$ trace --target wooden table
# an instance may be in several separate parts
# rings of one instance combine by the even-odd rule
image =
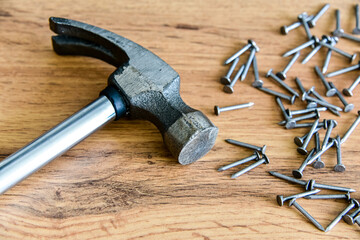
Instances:
[[[328,34],[335,28],[334,11],[340,9],[343,28],[350,33],[355,24],[353,7],[356,1],[216,1],[109,1],[23,1],[3,0],[0,4],[0,158],[3,159],[93,100],[105,86],[113,67],[96,59],[58,56],[52,51],[48,21],[49,16],[67,17],[104,28],[128,38],[152,51],[172,66],[181,75],[181,96],[187,104],[204,112],[220,130],[214,149],[194,164],[182,166],[176,162],[165,148],[158,130],[149,122],[123,119],[105,127],[0,197],[0,239],[57,239],[61,238],[84,239],[269,239],[273,238],[290,239],[359,239],[359,227],[347,225],[343,220],[329,233],[320,232],[296,210],[287,206],[279,207],[275,199],[278,194],[287,196],[305,190],[300,187],[272,177],[266,172],[271,170],[290,175],[292,170],[298,168],[305,157],[297,153],[293,138],[304,134],[306,129],[287,130],[275,124],[283,119],[273,98],[251,87],[254,76],[251,69],[246,81],[237,83],[234,94],[223,93],[219,78],[226,73],[227,67],[222,65],[224,60],[252,39],[260,46],[257,58],[261,77],[267,86],[275,90],[280,89],[264,76],[271,67],[277,72],[284,67],[289,59],[280,57],[282,53],[306,41],[304,29],[295,30],[284,36],[279,33],[280,26],[292,23],[303,10],[313,15],[327,2],[332,6],[311,31],[317,36]],[[360,167],[359,152],[360,131],[358,128],[342,147],[342,157],[347,170],[341,174],[333,171],[336,160],[335,150],[331,149],[322,158],[326,165],[323,169],[305,168],[304,180],[314,179],[322,183],[345,186],[359,190]],[[258,145],[266,144],[271,163],[257,168],[235,180],[229,176],[240,168],[219,173],[215,169],[251,154],[251,151],[225,143],[227,137]],[[313,85],[321,94],[325,91],[313,69],[315,65],[322,66],[325,53],[324,48],[308,63],[303,65],[298,62],[289,72],[286,83],[295,88],[294,77],[299,76],[307,89]],[[302,200],[298,202],[306,209],[325,227],[348,204],[341,200]],[[321,118],[334,119],[339,123],[332,135],[343,134],[355,119],[360,102],[360,90],[356,88],[354,97],[346,99],[355,104],[355,110],[337,117],[327,112],[321,114]],[[250,101],[256,104],[251,108],[214,115],[213,105],[226,106]],[[332,79],[339,90],[349,86],[359,73],[355,71]],[[334,53],[329,71],[349,66],[348,60]],[[359,52],[359,45],[342,39],[337,46],[348,52]],[[301,109],[305,104],[298,100],[293,106],[285,104],[292,109]],[[330,102],[342,106],[336,98],[327,98]],[[360,195],[357,191],[351,196],[360,200]],[[301,60],[310,49],[302,51]]]

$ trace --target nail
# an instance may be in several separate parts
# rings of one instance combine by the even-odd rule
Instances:
[[[300,121],[305,120],[306,120],[314,118],[320,118],[320,114],[319,111],[315,111],[315,112],[304,115],[294,118],[291,119],[296,122]]]
[[[311,128],[313,124],[314,123],[296,123],[294,127],[295,128]],[[318,125],[318,127],[324,128],[325,124],[322,122],[321,121]]]
[[[280,108],[283,115],[286,121],[286,124],[288,124],[292,126],[293,126],[297,123],[296,122],[292,120],[286,112],[286,111],[282,102],[280,98],[278,97],[275,98],[275,99]]]
[[[233,62],[226,75],[222,77],[221,76],[220,82],[225,85],[229,84],[231,83],[231,79],[230,78],[235,68],[239,61],[239,58],[236,58]]]
[[[322,73],[325,74],[328,68],[330,61],[332,53],[332,50],[330,49],[328,49],[325,60],[324,59],[324,64],[322,69]],[[338,38],[336,37],[331,37],[331,43],[329,43],[333,46],[335,46],[338,40]]]
[[[245,173],[260,165],[266,163],[264,164],[269,164],[269,160],[267,156],[264,154],[263,153],[262,159],[259,160],[253,164],[252,164],[238,172],[232,175],[231,178],[236,178]]]
[[[290,31],[295,29],[301,26],[303,24],[299,21],[295,22],[288,26],[285,25],[280,28],[280,32],[284,35],[287,35],[289,32]],[[311,15],[309,16],[308,16],[306,20],[309,21],[315,16]]]
[[[334,96],[336,93],[336,89],[332,88],[330,85],[326,80],[324,76],[320,70],[318,66],[315,66],[315,71],[321,80],[321,81],[327,90],[326,95],[328,97]]]
[[[253,81],[252,86],[256,88],[261,87],[262,87],[263,83],[263,82],[261,79],[260,81],[258,68],[256,56],[254,56],[253,62],[254,78],[254,83]]]
[[[322,199],[347,199],[345,200],[350,201],[350,193],[345,193],[347,194],[326,194],[316,195],[312,195],[304,197],[306,199],[311,199],[315,200]]]
[[[347,96],[353,96],[353,92],[352,92],[359,83],[360,81],[360,75],[351,85],[349,88],[344,88],[343,90],[343,94]]]
[[[325,4],[321,10],[311,19],[308,23],[311,28],[315,26],[317,21],[318,21],[321,16],[329,9],[330,5],[331,4]]]
[[[310,130],[308,135],[304,141],[303,145],[302,146],[297,148],[297,150],[299,153],[304,155],[308,153],[307,152],[306,148],[308,145],[312,137],[315,132],[315,128],[316,129],[319,122],[319,119],[318,119],[316,120],[315,120]]]
[[[308,135],[308,133],[307,133],[301,137],[295,137],[294,139],[294,143],[298,146],[302,146],[304,141]],[[316,134],[321,128],[322,130],[322,127],[318,127],[315,131]]]
[[[312,39],[307,42],[304,43],[293,49],[289,51],[284,54],[283,53],[283,57],[287,57],[295,53],[300,51],[301,50],[314,44],[319,42],[319,39],[317,37],[313,36]]]
[[[319,156],[313,164],[313,167],[316,169],[320,169],[325,167],[325,163],[321,160],[321,156],[320,158]],[[320,144],[320,137],[318,132],[316,132],[315,135],[315,148],[316,152],[317,152],[321,151]]]
[[[316,91],[315,92],[315,88],[313,87],[306,93],[310,94],[308,93],[312,93],[315,97],[323,102],[329,103]],[[338,110],[331,108],[328,107],[328,110],[332,112],[334,114],[338,116],[340,116],[340,112],[339,114]]]
[[[297,115],[309,113],[319,111],[317,112],[325,111],[328,109],[325,107],[320,107],[318,108],[309,108],[297,110],[293,110],[287,109],[285,110],[287,115],[291,118],[292,117],[295,115]]]
[[[301,180],[296,179],[282,174],[274,171],[269,171],[269,175],[270,173],[271,175],[284,180],[304,186],[306,185],[306,182]]]
[[[299,97],[299,95],[295,90],[290,87],[283,81],[272,72],[272,69],[270,69],[266,75],[267,78],[271,77],[274,80],[285,89],[289,92],[298,97]]]
[[[360,111],[358,111],[358,115],[355,121],[354,122],[350,127],[345,134],[341,139],[341,144],[343,144],[355,129],[359,123],[360,121]]]
[[[297,77],[296,76],[295,81],[298,87],[302,94],[304,94],[306,91],[302,84],[300,79]],[[315,102],[307,101],[308,105],[307,108],[312,108],[317,107],[317,104]]]
[[[229,111],[239,109],[253,106],[254,104],[253,102],[249,102],[249,103],[242,104],[231,106],[221,108],[217,106],[214,107],[214,110],[216,115],[220,115],[221,112]]]
[[[252,64],[255,54],[257,51],[254,47],[250,48],[251,50],[250,54],[248,58],[248,60],[246,64],[243,72],[241,76],[241,81],[245,81],[243,80],[245,79],[251,64]]]
[[[296,61],[300,55],[300,52],[296,52],[296,53],[291,59],[284,69],[284,70],[277,73],[276,72],[276,76],[280,78],[281,80],[285,80],[286,78],[286,74],[290,69]]]
[[[326,77],[331,77],[339,75],[345,73],[356,70],[360,69],[360,62],[359,60],[358,64],[345,68],[332,72],[327,74]]]
[[[334,109],[338,111],[342,111],[342,109],[340,107],[336,106],[324,101],[308,96],[307,92],[306,94],[305,92],[302,97],[303,102],[305,100],[309,100],[315,102],[320,105],[325,107]]]
[[[307,36],[310,41],[312,37],[308,23],[306,20],[306,19],[308,16],[306,12],[303,13],[299,15],[298,14],[298,19],[302,24],[305,30]]]
[[[321,49],[322,45],[316,45],[316,47],[305,57],[301,63],[304,64],[306,64],[317,52]],[[330,41],[328,37],[324,36],[323,37],[321,41],[322,42],[328,42]]]
[[[351,54],[345,52],[327,43],[318,42],[320,43],[318,44],[322,44],[321,45],[333,50],[333,51],[338,53],[350,59],[350,63],[351,62],[356,58],[356,54],[351,55]]]
[[[234,91],[233,86],[234,88],[235,83],[237,82],[244,70],[244,65],[242,65],[234,77],[234,78],[229,85],[225,85],[223,88],[224,92],[229,93],[233,93]]]
[[[327,130],[324,137],[321,149],[322,149],[326,146],[327,146],[329,138],[330,138],[330,135],[333,129],[333,128],[337,126],[337,121],[330,119],[332,120],[327,120]]]
[[[219,168],[218,171],[224,171],[236,166],[240,165],[253,160],[259,160],[261,157],[259,153],[260,152],[254,151],[256,152],[252,155],[248,157],[227,165]]]
[[[353,199],[351,199],[351,203],[334,219],[327,227],[325,231],[326,232],[330,231],[341,219],[344,216],[353,208],[355,207],[359,207],[359,202],[357,200]]]
[[[357,3],[355,6],[355,11],[356,25],[352,32],[354,34],[360,34],[360,26],[359,21],[360,23],[359,16],[359,6]]]
[[[323,231],[324,231],[324,229],[319,222],[318,222],[303,208],[296,202],[296,199],[292,199],[294,200],[290,201],[289,206],[293,206],[297,209],[309,220],[319,229]]]
[[[315,160],[323,154],[330,148],[334,145],[334,141],[332,141],[329,143],[318,152],[311,157],[312,158],[308,160],[308,164],[312,164]]]
[[[228,143],[238,146],[239,146],[247,148],[260,152],[261,154],[265,154],[266,149],[266,145],[264,145],[261,147],[246,143],[231,139],[226,139],[225,141]]]
[[[342,172],[346,170],[345,165],[342,164],[341,151],[341,140],[339,135],[337,135],[336,139],[335,137],[335,142],[337,158],[337,163],[334,168],[334,171],[338,172]]]
[[[360,207],[351,214],[346,214],[343,218],[346,223],[350,225],[356,224],[355,223],[356,218],[359,218],[360,214],[359,216],[357,216],[360,212]]]
[[[352,104],[347,103],[347,102],[344,97],[340,92],[335,86],[333,83],[334,82],[329,82],[330,87],[333,89],[335,89],[335,93],[344,106],[344,112],[348,112],[354,109],[354,105]]]
[[[359,43],[360,42],[360,38],[353,36],[349,34],[345,33],[343,29],[340,30],[340,31],[336,33],[336,36],[334,33],[335,36],[343,38],[354,41]]]
[[[307,190],[313,190],[314,188],[318,188],[331,190],[347,192],[355,192],[355,190],[353,189],[343,187],[328,185],[316,183],[316,181],[312,179],[306,183],[305,188]]]
[[[231,62],[235,59],[239,57],[241,55],[251,47],[253,47],[257,49],[259,49],[256,44],[253,40],[248,40],[248,44],[246,45],[241,49],[233,55],[228,59],[226,60],[224,64],[226,65],[227,64]]]
[[[317,189],[313,189],[315,190],[303,192],[298,194],[285,197],[282,195],[277,195],[276,199],[279,206],[283,206],[284,202],[285,202],[292,199],[297,199],[312,195],[317,193],[321,191]]]
[[[290,96],[284,94],[279,92],[274,91],[270,89],[263,87],[258,87],[260,88],[256,88],[262,91],[271,95],[276,96],[283,99],[287,100],[292,104],[294,104],[296,97],[296,95]]]
[[[292,171],[293,176],[298,179],[302,178],[303,174],[303,172],[305,168],[308,164],[308,160],[314,155],[315,151],[315,149],[312,149],[301,165],[298,169]]]

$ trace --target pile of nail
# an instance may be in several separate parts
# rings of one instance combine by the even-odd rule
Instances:
[[[316,226],[319,230],[327,232],[329,231],[342,219],[350,225],[357,223],[360,227],[360,206],[359,202],[355,199],[351,198],[350,193],[355,191],[354,189],[317,183],[312,179],[308,181],[299,180],[279,173],[278,172],[270,171],[269,173],[274,176],[279,178],[302,186],[305,188],[305,192],[285,197],[281,195],[277,195],[276,199],[279,206],[283,206],[285,201],[289,201],[289,206],[294,206],[298,210],[311,222]],[[348,206],[324,229],[321,224],[304,209],[304,208],[296,201],[301,198],[310,199],[344,199],[348,202]],[[345,192],[345,194],[316,194],[321,191],[318,189],[325,189],[337,191]],[[349,212],[355,208],[357,208],[350,214]]]
[[[265,155],[266,145],[265,145],[261,147],[246,143],[238,141],[231,139],[224,140],[228,143],[238,146],[244,147],[249,149],[254,150],[254,153],[250,156],[246,158],[239,160],[235,162],[219,168],[218,170],[219,172],[227,170],[236,166],[238,166],[244,164],[253,160],[257,161],[256,162],[252,164],[233,174],[232,174],[231,178],[233,178],[234,179],[251,170],[262,164],[269,164],[269,158]]]
[[[343,95],[352,96],[355,88],[360,82],[360,76],[356,79],[350,87],[342,90],[342,93],[337,89],[334,83],[326,81],[328,78],[351,71],[360,69],[360,61],[358,64],[326,74],[333,51],[349,59],[350,63],[356,58],[356,54],[349,54],[334,46],[342,38],[360,42],[360,39],[345,33],[340,27],[340,14],[339,10],[335,10],[336,22],[336,29],[332,32],[332,36],[323,35],[321,40],[311,34],[310,29],[314,27],[322,15],[329,9],[330,5],[326,4],[315,16],[308,16],[307,13],[303,13],[298,16],[298,21],[288,26],[284,26],[280,29],[282,34],[287,34],[292,30],[302,26],[305,30],[308,41],[282,55],[285,57],[292,56],[286,67],[282,71],[275,73],[270,69],[265,76],[286,90],[289,94],[278,92],[268,88],[263,87],[263,81],[259,79],[259,74],[255,54],[258,50],[254,41],[248,39],[248,44],[224,62],[227,64],[232,63],[226,75],[221,78],[221,83],[225,84],[224,91],[228,93],[234,93],[233,88],[238,79],[244,80],[251,64],[254,71],[254,80],[252,86],[263,92],[275,96],[275,99],[281,110],[284,120],[278,123],[287,129],[302,128],[311,128],[306,134],[300,137],[295,137],[294,142],[298,146],[297,150],[300,154],[307,155],[299,168],[292,171],[294,177],[292,181],[305,186],[308,192],[300,194],[300,197],[307,196],[314,198],[321,195],[310,195],[319,192],[313,190],[314,187],[319,188],[335,189],[328,185],[316,184],[313,179],[307,182],[297,179],[302,178],[304,169],[311,164],[315,168],[323,168],[326,164],[321,160],[321,156],[328,150],[332,148],[336,149],[337,160],[333,170],[340,173],[346,170],[341,158],[341,146],[348,138],[360,122],[360,111],[357,112],[358,116],[343,136],[330,137],[333,129],[337,126],[337,122],[332,119],[325,119],[320,122],[320,112],[325,111],[329,111],[336,116],[340,116],[340,112],[349,112],[354,109],[354,105],[348,103]],[[312,87],[309,89],[305,89],[300,79],[296,77],[295,82],[301,93],[301,95],[294,89],[285,83],[287,73],[300,56],[300,51],[308,47],[314,48],[302,61],[302,65],[306,63],[323,47],[327,48],[326,56],[322,69],[317,66],[313,67],[324,88],[324,96],[329,97],[336,96],[344,106],[342,107],[336,106],[327,101]],[[359,209],[349,216],[345,214],[355,207],[359,207],[359,203],[355,200],[350,198],[348,194],[340,196],[335,196],[335,198],[346,198],[351,204],[325,229],[302,208],[296,201],[299,195],[287,197],[286,200],[292,200],[289,205],[293,205],[312,221],[318,228],[324,231],[328,231],[345,215],[354,222],[360,223],[360,217],[355,217],[360,211]],[[285,109],[282,100],[287,100],[290,104],[294,104],[296,98],[300,98],[306,105],[306,109],[296,110]],[[239,56],[244,53],[248,49],[252,49],[246,64],[241,66],[232,80],[230,79],[239,61]],[[218,169],[222,171],[254,159],[260,160],[259,149],[254,155]],[[352,34],[360,34],[359,21],[359,6],[355,5],[356,26]],[[322,129],[326,130],[325,135],[322,142],[320,142],[320,133]],[[314,139],[314,149],[308,150],[309,142]],[[224,107],[224,111],[240,108],[236,106]],[[300,122],[311,119],[315,119],[314,121]],[[217,107],[214,112],[218,112]],[[346,191],[350,192],[349,188]]]

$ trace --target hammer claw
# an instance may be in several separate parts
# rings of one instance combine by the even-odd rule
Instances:
[[[90,42],[79,38],[62,35],[54,36],[53,35],[52,40],[53,48],[56,53],[60,55],[75,55],[86,56],[100,59],[116,67],[122,66],[122,63],[115,57],[111,51],[104,47],[95,43]]]

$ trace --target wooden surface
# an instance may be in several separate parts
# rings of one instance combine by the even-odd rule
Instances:
[[[128,38],[152,51],[172,66],[181,75],[181,96],[187,104],[204,112],[220,130],[214,149],[197,162],[188,166],[179,166],[164,147],[161,136],[153,125],[144,121],[130,121],[125,119],[112,123],[7,192],[0,197],[0,239],[206,239],[310,239],[359,239],[359,227],[348,225],[342,221],[329,233],[320,232],[296,210],[287,206],[279,207],[274,200],[277,194],[289,195],[304,191],[301,187],[284,182],[269,175],[266,171],[275,170],[288,175],[301,164],[303,157],[297,153],[293,138],[304,134],[306,129],[286,130],[276,124],[282,118],[273,98],[249,86],[253,80],[252,69],[245,81],[236,85],[234,94],[224,94],[219,79],[228,69],[221,63],[246,43],[247,39],[254,39],[261,49],[257,56],[261,77],[269,88],[278,89],[264,74],[270,69],[281,70],[289,60],[280,55],[307,40],[302,29],[295,30],[287,36],[280,35],[279,27],[294,22],[298,14],[304,11],[314,15],[326,2],[331,2],[331,8],[311,31],[317,36],[330,33],[335,27],[334,10],[338,7],[341,11],[342,27],[350,33],[354,25],[353,1],[159,1],[96,1],[15,1],[3,0],[0,4],[0,143],[0,159],[3,159],[96,98],[104,87],[113,67],[98,60],[82,57],[57,56],[52,50],[48,22],[50,16],[65,17],[78,20],[104,28]],[[306,167],[304,179],[315,179],[319,182],[350,187],[359,190],[360,167],[359,154],[360,129],[357,129],[342,147],[342,155],[347,172],[339,173],[332,171],[336,161],[335,150],[330,150],[322,157],[327,167],[319,170]],[[266,144],[271,163],[259,167],[235,180],[229,176],[240,168],[219,173],[215,169],[249,155],[251,151],[233,146],[223,142],[227,137],[259,145]],[[299,76],[307,88],[314,86],[323,94],[324,89],[313,70],[314,65],[322,66],[325,51],[321,50],[307,65],[295,64],[286,82],[295,88],[294,77]],[[300,204],[306,209],[325,227],[347,204],[343,201],[321,201],[299,200]],[[333,133],[342,135],[354,120],[360,105],[360,89],[356,89],[354,97],[346,99],[355,104],[355,110],[337,117],[329,113],[321,113],[321,118],[334,119],[340,123]],[[213,105],[226,106],[250,101],[255,103],[253,108],[213,115]],[[349,86],[359,73],[353,72],[331,79],[339,89]],[[350,65],[345,58],[334,53],[329,72]],[[337,46],[350,53],[359,52],[359,45],[342,39]],[[290,109],[301,109],[305,105],[298,100]],[[331,97],[330,102],[342,106],[337,99]],[[357,191],[351,196],[360,200],[360,195]],[[302,51],[301,59],[311,50]]]

